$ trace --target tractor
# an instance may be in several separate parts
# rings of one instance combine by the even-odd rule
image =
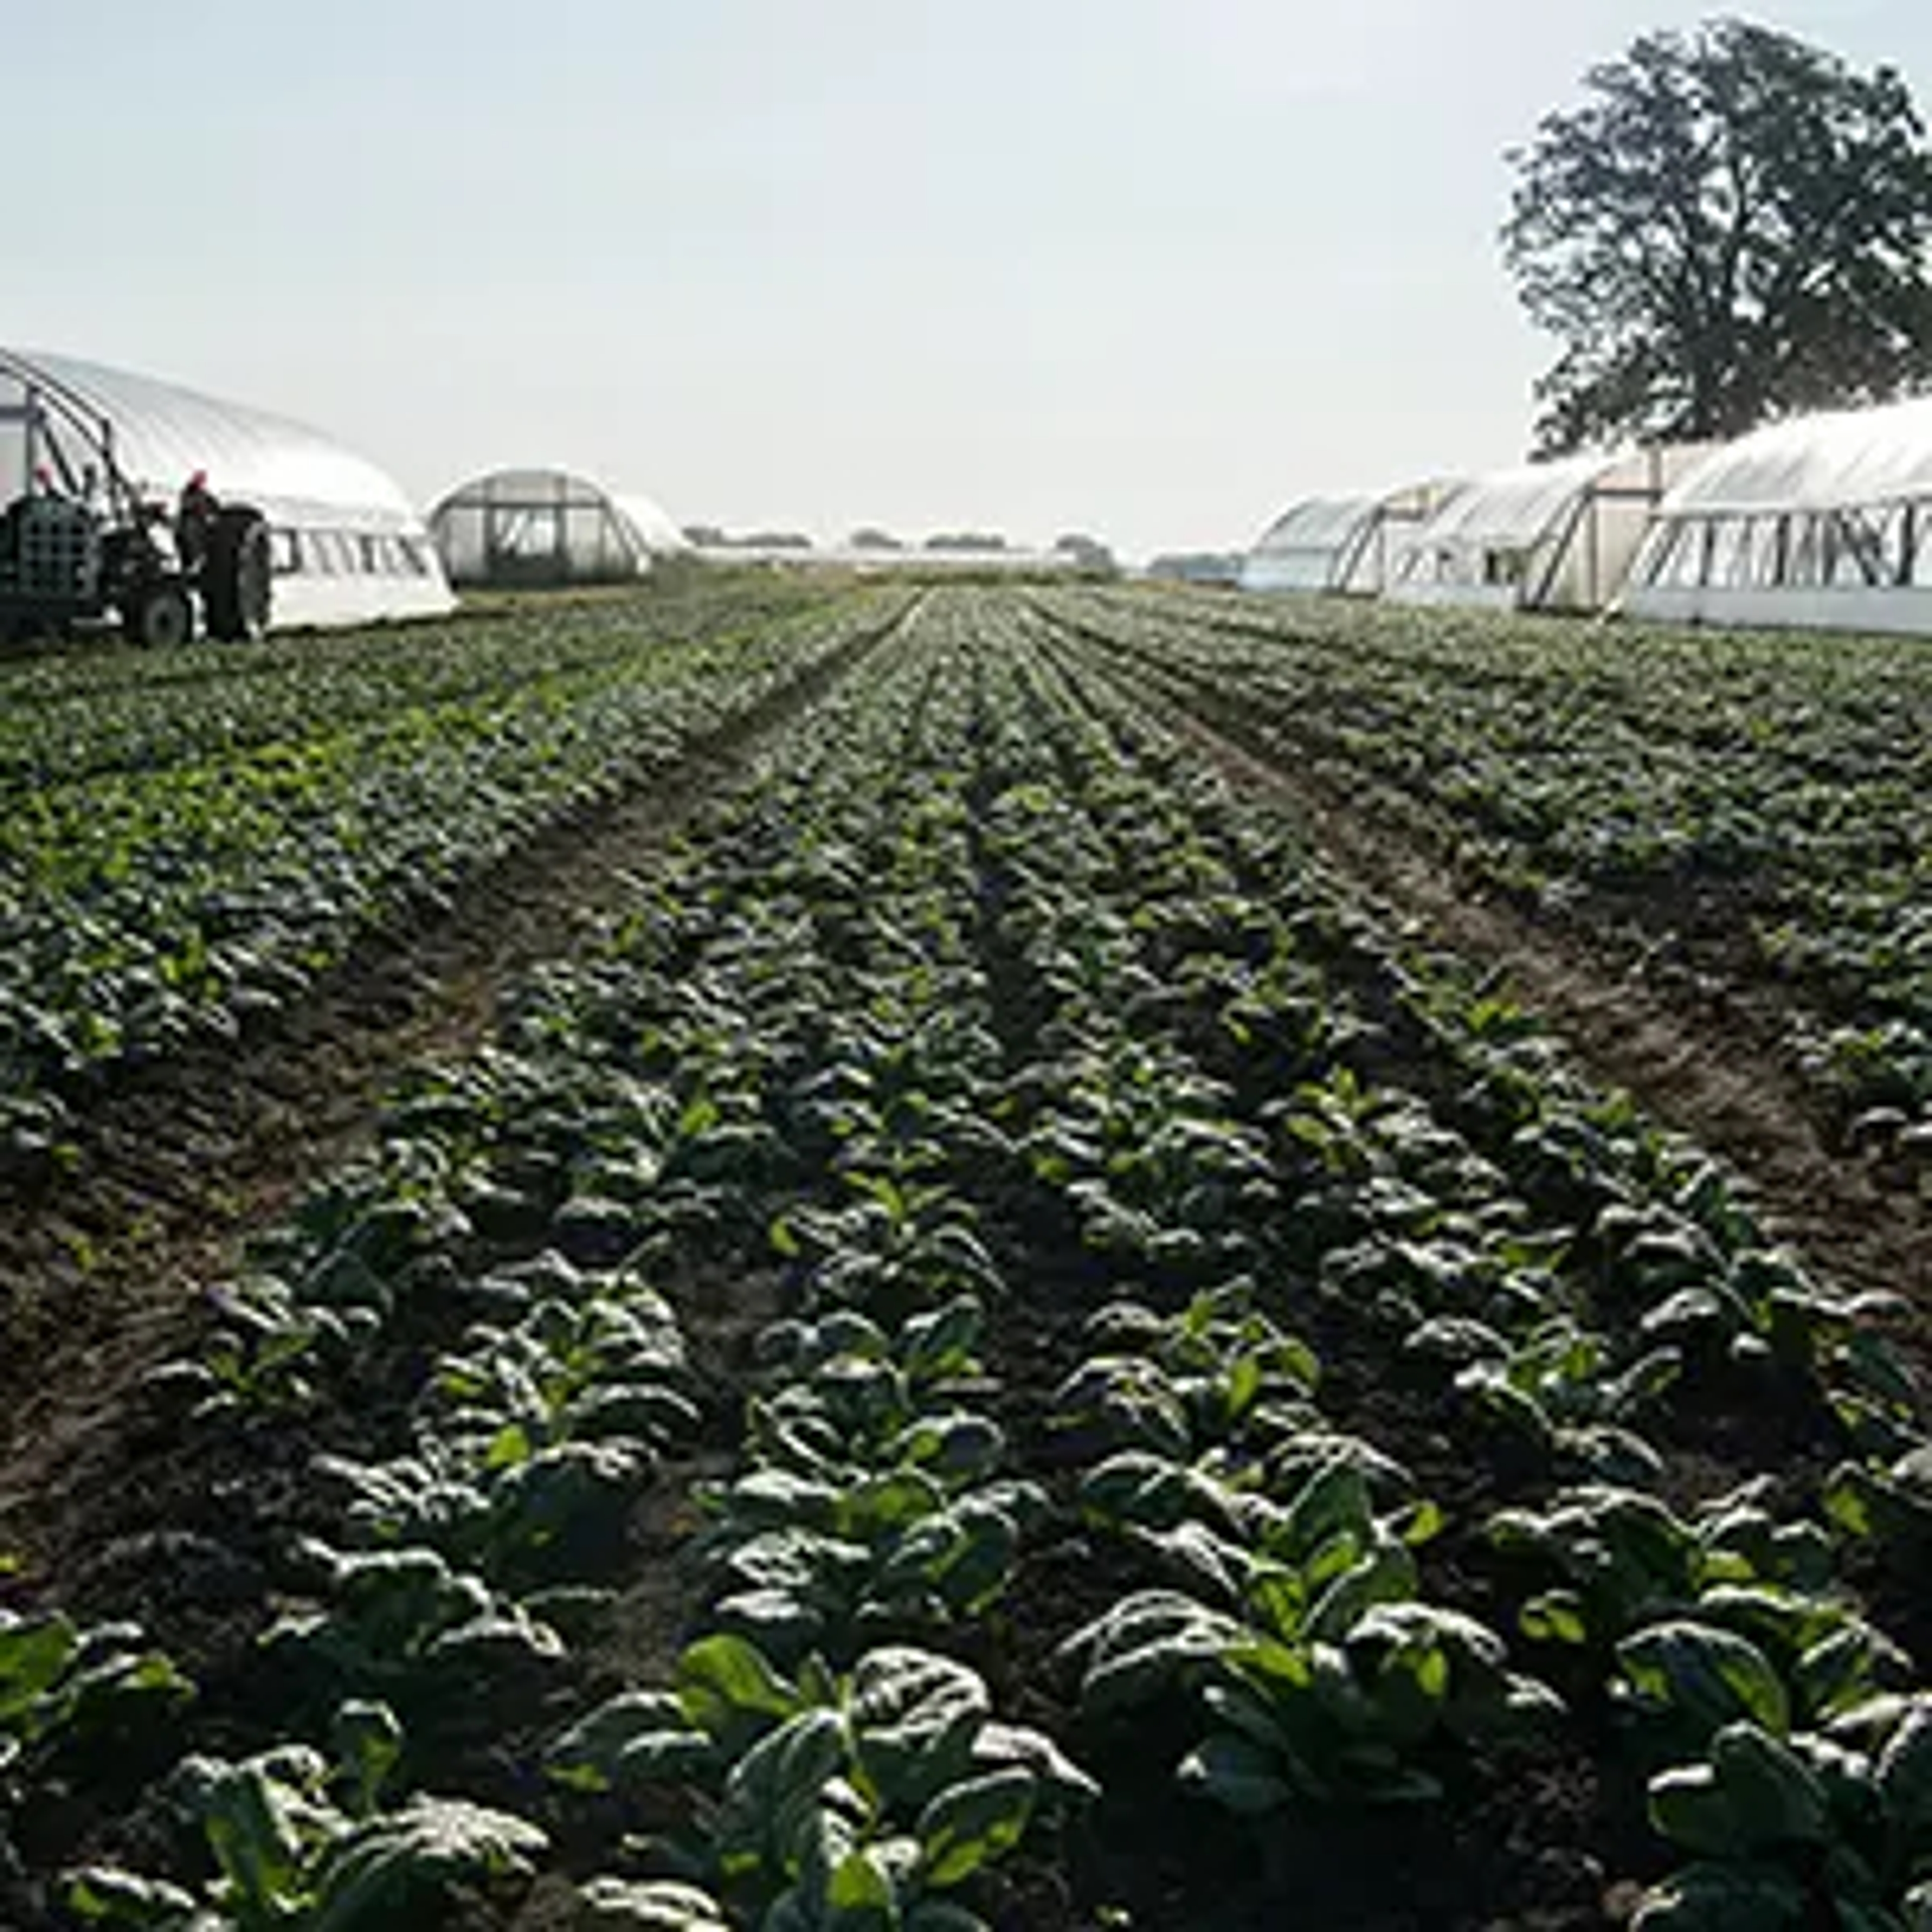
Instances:
[[[97,628],[117,622],[130,640],[153,647],[184,644],[200,633],[220,640],[253,640],[268,628],[274,578],[268,524],[254,507],[184,493],[180,513],[136,488],[116,462],[112,423],[92,418],[52,386],[27,384],[20,401],[0,401],[0,476],[18,478],[18,490],[0,506],[0,640]]]

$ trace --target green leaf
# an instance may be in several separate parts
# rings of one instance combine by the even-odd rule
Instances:
[[[915,1830],[922,1845],[925,1875],[930,1883],[941,1888],[958,1883],[984,1864],[1003,1855],[1022,1836],[1034,1802],[1036,1781],[1030,1770],[1011,1766],[951,1786],[936,1796],[920,1814]]]
[[[932,1468],[938,1476],[958,1483],[990,1472],[1005,1454],[1004,1433],[988,1418],[960,1409],[939,1415],[922,1417],[909,1426],[887,1445],[884,1454],[894,1461],[902,1461]]]
[[[1696,1607],[1700,1621],[1732,1630],[1757,1643],[1767,1654],[1782,1658],[1799,1654],[1844,1623],[1849,1612],[1838,1600],[1786,1588],[1779,1584],[1719,1582],[1700,1592]]]
[[[555,1630],[535,1619],[519,1606],[477,1616],[436,1636],[424,1651],[425,1658],[448,1666],[455,1676],[466,1672],[495,1672],[556,1664],[567,1654],[562,1640]]]
[[[721,1906],[710,1894],[695,1886],[674,1880],[628,1881],[613,1877],[598,1877],[580,1886],[576,1932],[727,1932],[729,1923]]]
[[[1532,1640],[1580,1646],[1588,1642],[1588,1631],[1582,1599],[1574,1591],[1560,1589],[1543,1592],[1524,1601],[1519,1614],[1519,1627]]]
[[[1858,1464],[1846,1462],[1835,1468],[1821,1492],[1825,1512],[1838,1526],[1851,1535],[1865,1538],[1876,1534],[1877,1518],[1882,1508],[1882,1493],[1873,1474]]]
[[[552,1779],[569,1787],[586,1792],[609,1790],[626,1753],[640,1740],[676,1735],[691,1738],[710,1751],[713,1748],[708,1735],[688,1728],[680,1700],[673,1693],[633,1691],[620,1694],[596,1707],[558,1736],[545,1754],[545,1771]]]
[[[903,1932],[993,1932],[987,1922],[953,1900],[944,1899],[922,1899],[916,1903],[905,1916]]]
[[[1444,1511],[1432,1499],[1426,1497],[1418,1499],[1389,1518],[1389,1528],[1402,1543],[1413,1549],[1434,1540],[1444,1528],[1448,1519]]]
[[[895,1809],[920,1804],[964,1772],[970,1760],[974,1742],[991,1714],[991,1698],[983,1680],[968,1665],[908,1646],[880,1646],[862,1657],[852,1672],[849,1707],[854,1732],[854,1754],[866,1779],[884,1805]]]
[[[1346,1456],[1336,1454],[1310,1476],[1290,1502],[1278,1530],[1268,1538],[1271,1550],[1286,1557],[1305,1558],[1340,1532],[1351,1533],[1366,1541],[1372,1532],[1373,1513],[1366,1478],[1359,1463]]]
[[[1018,1528],[1005,1511],[980,1497],[970,1497],[920,1522],[906,1532],[880,1575],[878,1588],[884,1596],[916,1580],[938,1595],[956,1614],[974,1615],[1000,1594],[1012,1574],[1019,1542]]]
[[[973,1742],[972,1762],[989,1767],[1022,1766],[1033,1773],[1043,1800],[1096,1802],[1101,1795],[1100,1787],[1046,1732],[1030,1728],[991,1722],[980,1725]]]
[[[940,1484],[920,1471],[893,1468],[872,1475],[847,1489],[839,1501],[838,1528],[842,1534],[868,1541],[882,1531],[906,1526],[945,1505],[946,1492]]]
[[[1137,1544],[1154,1555],[1163,1570],[1219,1603],[1232,1604],[1238,1600],[1249,1554],[1243,1545],[1232,1538],[1220,1536],[1203,1522],[1185,1521],[1165,1530],[1150,1530],[1130,1525],[1129,1532]]]
[[[1900,1916],[1903,1922],[1903,1932],[1932,1932],[1932,1879],[1914,1885],[1900,1902]]]
[[[1700,1763],[1672,1767],[1652,1777],[1647,1787],[1647,1807],[1650,1822],[1658,1834],[1683,1850],[1719,1860],[1742,1858],[1754,1844],[1712,1764]]]
[[[983,1322],[983,1310],[976,1297],[961,1295],[938,1310],[910,1317],[901,1328],[897,1352],[908,1374],[920,1384],[968,1372]]]
[[[1810,1646],[1798,1655],[1791,1675],[1802,1707],[1816,1720],[1827,1720],[1882,1690],[1904,1688],[1912,1681],[1915,1669],[1910,1655],[1888,1637],[1861,1620],[1854,1620]]]
[[[898,1919],[897,1891],[889,1874],[879,1864],[870,1849],[862,1846],[852,1849],[832,1868],[825,1886],[824,1932],[891,1932]]]
[[[1400,1603],[1413,1598],[1418,1586],[1415,1561],[1407,1546],[1385,1540],[1334,1579],[1306,1612],[1306,1628],[1315,1637],[1336,1640],[1345,1639],[1358,1620],[1378,1605]]]
[[[1932,1702],[1917,1699],[1911,1704],[1880,1754],[1876,1768],[1876,1778],[1895,1829],[1908,1844],[1921,1845],[1932,1829]]]
[[[1496,1328],[1467,1316],[1437,1316],[1422,1322],[1411,1330],[1402,1345],[1405,1353],[1431,1358],[1458,1368],[1478,1360],[1506,1360],[1511,1352],[1508,1340]]]
[[[1186,1466],[1166,1454],[1143,1449],[1129,1449],[1108,1456],[1086,1474],[1081,1485],[1081,1507],[1090,1516],[1108,1524],[1132,1523],[1152,1528],[1168,1528],[1190,1513],[1199,1498]]]
[[[1848,1896],[1843,1888],[1833,1885],[1831,1904],[1836,1920],[1835,1932],[1900,1932],[1901,1918],[1882,1904],[1869,1904],[1856,1896]],[[1828,1874],[1828,1884],[1834,1875]]]
[[[1478,1363],[1459,1371],[1453,1384],[1458,1393],[1470,1397],[1486,1419],[1540,1453],[1548,1453],[1554,1446],[1556,1431],[1550,1411],[1531,1393],[1509,1380],[1502,1367],[1490,1363]]]
[[[1774,1668],[1754,1645],[1726,1630],[1688,1621],[1670,1621],[1649,1626],[1618,1644],[1616,1656],[1627,1677],[1643,1699],[1701,1740],[1737,1718],[1749,1719],[1780,1738],[1790,1730],[1790,1710],[1786,1692]]]
[[[1681,1378],[1684,1366],[1682,1350],[1669,1345],[1646,1352],[1605,1385],[1604,1396],[1608,1414],[1619,1419],[1626,1419],[1673,1386]]]
[[[1781,1742],[1755,1724],[1742,1722],[1724,1726],[1713,1741],[1711,1759],[1754,1849],[1797,1843],[1822,1844],[1829,1834],[1828,1802],[1824,1786],[1805,1763]]]
[[[1250,1410],[1263,1387],[1263,1374],[1259,1361],[1253,1354],[1244,1354],[1237,1357],[1226,1366],[1222,1401],[1226,1420],[1230,1424],[1239,1421]]]
[[[800,1711],[759,1740],[733,1766],[713,1830],[718,1853],[729,1870],[734,1860],[750,1860],[782,1873],[794,1870],[816,1814],[823,1808],[824,1788],[848,1756],[845,1722],[836,1711],[816,1708]]]
[[[1082,1708],[1096,1714],[1145,1700],[1195,1667],[1219,1658],[1242,1636],[1243,1625],[1176,1591],[1149,1591],[1135,1593],[1067,1641],[1066,1649],[1090,1653],[1081,1690]]]
[[[675,1694],[688,1722],[733,1750],[799,1709],[799,1696],[793,1686],[776,1671],[757,1647],[743,1637],[717,1634],[692,1643],[680,1654],[674,1678]]]
[[[62,1614],[27,1618],[0,1611],[0,1727],[15,1726],[37,1700],[56,1684],[80,1650],[80,1638],[74,1624]]]
[[[367,1816],[375,1810],[383,1786],[402,1757],[404,1745],[402,1727],[389,1706],[377,1702],[350,1700],[338,1708],[332,1725],[332,1742],[352,1789],[349,1810],[357,1816]]]
[[[776,1587],[734,1592],[719,1599],[713,1607],[714,1618],[725,1631],[749,1640],[766,1652],[786,1658],[800,1655],[818,1642],[824,1634],[826,1615],[803,1594],[790,1588]]]
[[[547,1849],[548,1840],[542,1828],[518,1816],[458,1799],[417,1796],[401,1810],[366,1820],[332,1848],[321,1874],[308,1932],[373,1932],[407,1922],[411,1900],[442,1892],[452,1885],[529,1870],[529,1859]]]
[[[800,1527],[764,1530],[738,1544],[726,1558],[724,1566],[734,1581],[760,1588],[787,1588],[809,1597],[840,1598],[860,1584],[872,1568],[872,1554],[866,1544]]]
[[[150,1928],[152,1932],[192,1932],[196,1903],[192,1895],[171,1883],[112,1868],[94,1867],[84,1869],[68,1880],[63,1902],[75,1916],[91,1923]]]
[[[619,1792],[630,1792],[644,1785],[679,1785],[706,1782],[719,1764],[721,1748],[702,1733],[688,1729],[643,1731],[631,1737],[610,1761],[610,1781]]]
[[[1780,1867],[1759,1863],[1693,1863],[1645,1893],[1630,1922],[1632,1932],[1795,1932],[1806,1922],[1806,1898],[1799,1880]]]
[[[1180,1781],[1240,1816],[1258,1816],[1280,1808],[1292,1800],[1295,1788],[1280,1773],[1280,1758],[1252,1736],[1232,1732],[1216,1732],[1184,1758],[1177,1774]]]
[[[292,1906],[306,1894],[304,1827],[313,1809],[294,1780],[260,1757],[234,1766],[204,1758],[185,1760],[176,1774],[184,1787],[196,1790],[195,1804],[212,1850],[237,1900],[248,1910],[268,1915]],[[307,1752],[301,1760],[284,1753],[286,1768],[306,1774],[302,1782],[319,1789],[326,1774],[326,1766],[318,1754]]]

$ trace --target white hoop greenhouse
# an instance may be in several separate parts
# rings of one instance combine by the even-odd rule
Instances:
[[[1669,492],[1633,571],[1621,608],[1630,614],[1669,621],[1932,633],[1932,397],[1865,410],[1824,413],[1774,424],[1706,454]]]
[[[74,358],[31,350],[0,350],[0,426],[16,433],[0,434],[0,502],[12,502],[44,481],[80,501],[104,502],[117,488],[144,503],[172,506],[186,480],[200,472],[221,502],[251,506],[267,522],[273,574],[270,621],[276,628],[341,625],[447,613],[454,603],[423,524],[400,488],[377,466],[302,423],[162,381]]]
[[[429,526],[449,579],[459,585],[482,586],[555,586],[622,581],[649,572],[655,558],[686,551],[692,548],[671,518],[650,500],[634,495],[614,494],[588,478],[556,468],[501,470],[472,478],[446,494],[430,513]]]
[[[1243,560],[1240,581],[1243,589],[1260,592],[1300,592],[1374,596],[1385,589],[1392,561],[1400,554],[1405,534],[1440,508],[1459,485],[1432,483],[1390,494],[1313,497],[1295,503],[1265,530]]]
[[[1406,542],[1391,574],[1388,594],[1398,602],[1459,603],[1538,610],[1589,611],[1606,607],[1621,590],[1669,481],[1702,453],[1688,447],[1682,449],[1652,448],[1613,455],[1593,453],[1525,465],[1478,478],[1453,496]]]

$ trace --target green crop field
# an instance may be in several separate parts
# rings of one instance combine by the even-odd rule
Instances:
[[[0,1541],[0,1923],[232,1932],[741,1927],[778,1932],[1604,1927],[1904,1932],[1932,1924],[1932,1467],[1923,1381],[1932,1240],[1932,653],[1915,644],[1684,634],[1082,585],[826,586],[744,577],[265,648],[52,656],[0,665],[0,1096],[9,1415]]]

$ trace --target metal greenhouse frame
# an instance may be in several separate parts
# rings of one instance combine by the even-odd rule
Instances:
[[[1772,424],[1706,454],[1669,493],[1634,569],[1621,607],[1629,614],[1668,621],[1932,633],[1932,398],[1868,409],[1826,412]]]
[[[1619,593],[1671,481],[1702,453],[1694,448],[1654,446],[1610,455],[1592,453],[1519,466],[1478,478],[1456,493],[1418,528],[1398,559],[1387,593],[1396,602],[1455,603],[1528,610],[1593,612],[1610,607]]]
[[[1461,485],[1437,481],[1387,494],[1310,497],[1298,502],[1270,525],[1243,559],[1240,581],[1243,589],[1260,592],[1303,592],[1372,596],[1384,590],[1404,532],[1421,524],[1442,507]]]
[[[430,512],[429,526],[452,582],[466,586],[547,587],[623,581],[650,571],[654,557],[689,548],[668,515],[646,498],[615,494],[585,476],[558,468],[502,469],[470,479],[447,494]]]

